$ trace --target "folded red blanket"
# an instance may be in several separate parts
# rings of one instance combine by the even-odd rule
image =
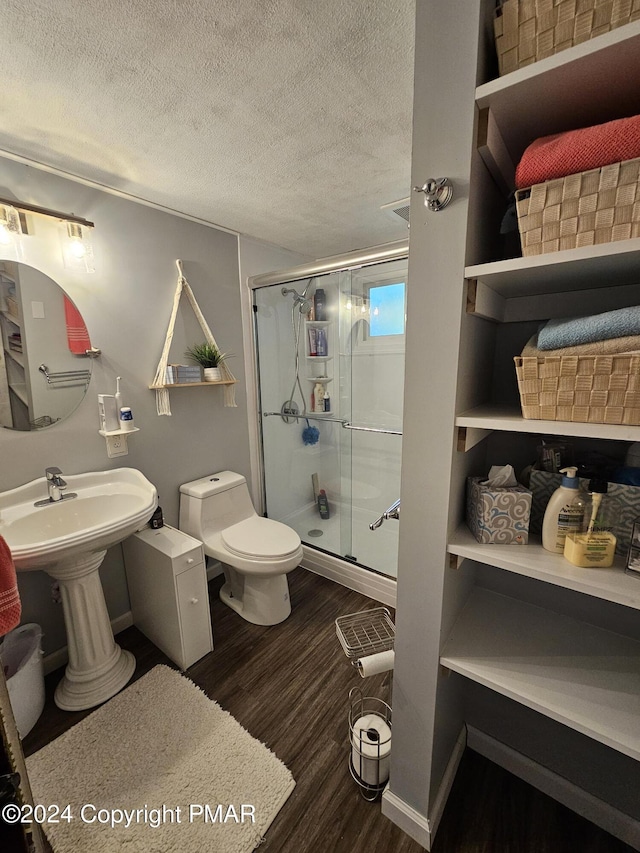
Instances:
[[[516,189],[522,189],[539,183],[615,163],[640,157],[640,114],[629,118],[619,119],[598,125],[539,138],[529,145],[525,151],[516,170]]]
[[[21,604],[18,592],[16,570],[10,550],[4,538],[0,535],[0,637],[5,635],[19,624],[21,615]]]

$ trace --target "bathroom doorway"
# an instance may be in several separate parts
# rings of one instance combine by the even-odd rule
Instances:
[[[306,545],[391,578],[397,577],[398,521],[389,518],[374,531],[369,528],[400,496],[407,275],[407,255],[324,271],[320,266],[257,277],[253,289],[265,506],[267,516],[292,526]],[[255,286],[263,278],[270,283]]]

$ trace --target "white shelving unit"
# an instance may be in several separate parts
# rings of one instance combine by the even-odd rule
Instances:
[[[6,268],[0,272],[0,329],[3,353],[2,374],[0,378],[0,398],[9,397],[4,400],[2,418],[3,425],[26,428],[34,418],[34,413],[30,390],[29,371],[26,356],[26,343],[21,317],[19,313],[20,300],[17,276],[10,274]],[[23,348],[22,354],[9,345],[12,334],[20,334]]]
[[[636,760],[640,760],[640,643],[612,632],[602,630],[586,623],[477,587],[462,611],[440,657],[444,666],[582,733]]]
[[[454,202],[438,214],[424,212],[421,198],[412,197],[409,273],[411,288],[407,326],[407,388],[403,450],[403,512],[396,625],[398,641],[393,691],[403,698],[394,707],[394,741],[389,788],[383,796],[383,810],[429,850],[469,731],[474,747],[640,850],[640,800],[621,791],[640,789],[640,579],[624,573],[620,557],[611,569],[581,569],[544,550],[534,538],[527,546],[479,545],[464,524],[466,479],[511,461],[505,454],[529,454],[533,436],[563,435],[598,450],[603,442],[640,442],[640,426],[524,420],[517,400],[513,361],[527,338],[511,353],[508,347],[541,319],[592,313],[640,304],[640,238],[527,258],[504,258],[498,235],[517,163],[528,144],[542,136],[640,113],[640,20],[495,80],[492,24],[495,2],[483,0],[460,21],[451,5],[429,0],[417,6],[412,186],[421,186],[429,176],[450,176],[454,186]],[[422,383],[424,400],[411,392]]]

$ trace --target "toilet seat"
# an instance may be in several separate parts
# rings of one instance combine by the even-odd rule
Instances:
[[[223,530],[221,534],[221,538],[224,545],[230,552],[242,557],[264,559],[285,558],[296,554],[300,549],[300,538],[294,530],[276,521],[256,516],[243,520]]]

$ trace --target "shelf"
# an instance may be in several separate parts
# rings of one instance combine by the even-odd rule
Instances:
[[[595,597],[640,610],[640,579],[624,572],[624,557],[616,556],[613,568],[580,568],[572,565],[561,555],[553,554],[542,548],[539,539],[530,540],[527,545],[479,544],[469,529],[464,525],[456,530],[447,547],[448,552],[464,559],[469,559]]]
[[[327,327],[331,325],[333,321],[323,321],[313,320],[304,321],[307,326],[320,327]]]
[[[333,377],[322,376],[318,377],[306,377],[307,381],[314,383],[318,383],[325,384],[329,383],[334,380],[331,378]]]
[[[230,385],[235,384],[236,380],[225,380],[202,382],[179,383],[175,383],[159,385],[151,385],[147,387],[152,390],[182,388],[188,387],[209,386]]]
[[[332,360],[333,356],[314,356],[306,355],[306,359],[310,361],[321,361],[325,362],[331,360]]]
[[[21,328],[21,323],[19,318],[5,310],[0,310],[0,314],[7,320],[14,325],[19,328]]]
[[[545,434],[615,440],[635,442],[640,440],[640,426],[631,426],[623,425],[523,419],[519,407],[502,404],[486,404],[462,413],[456,417],[455,426],[486,430],[491,430],[537,434]]]
[[[105,437],[123,435],[129,435],[141,430],[135,426],[134,428],[126,430],[122,429],[113,431],[107,431],[99,429],[98,432],[101,436]]]
[[[640,113],[640,91],[637,82],[640,77],[640,21],[636,21],[484,84],[476,88],[476,103],[479,109],[490,108],[513,163],[518,162],[526,146],[536,138],[569,129],[582,127]]]
[[[18,384],[10,383],[9,388],[18,398],[25,406],[29,407],[29,400],[27,388],[25,384]]]
[[[24,361],[23,354],[17,352],[9,348],[5,348],[4,351],[6,356],[22,368],[24,369]]]
[[[526,257],[517,258],[469,266],[465,270],[465,278],[478,281],[506,299],[570,291],[579,291],[595,288],[601,288],[609,282],[619,285],[638,284],[640,280],[640,237],[631,239]]]
[[[539,607],[476,587],[462,611],[443,649],[440,661],[443,666],[575,730],[636,760],[640,759],[640,642],[613,633]]]

